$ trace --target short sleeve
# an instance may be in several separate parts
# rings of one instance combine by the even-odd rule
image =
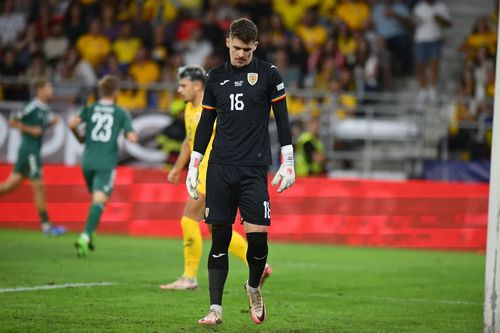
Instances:
[[[29,103],[25,105],[24,104],[23,108],[15,113],[14,118],[18,120],[19,121],[23,121],[27,120],[36,109],[35,105],[33,103]]]
[[[213,91],[213,86],[212,79],[210,75],[210,73],[207,73],[205,82],[204,95],[203,99],[202,104],[203,109],[210,110],[215,110],[217,105],[215,97]]]
[[[132,122],[132,118],[129,112],[127,111],[123,111],[124,118],[123,123],[123,128],[125,132],[126,133],[133,132]]]
[[[438,5],[436,9],[436,13],[441,16],[448,20],[451,20],[451,17],[447,6],[443,3],[442,3]]]
[[[270,72],[271,70],[270,79],[270,93],[271,103],[274,103],[280,101],[286,97],[285,88],[283,80],[276,66],[272,65],[271,64]]]

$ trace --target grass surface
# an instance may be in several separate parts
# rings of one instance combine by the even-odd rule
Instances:
[[[248,270],[233,257],[230,262],[230,271],[224,296],[223,324],[216,327],[199,327],[196,321],[205,315],[209,307],[207,281],[206,260],[209,244],[205,244],[199,279],[200,286],[197,291],[166,292],[159,289],[158,285],[176,279],[182,270],[182,246],[180,240],[149,239],[99,235],[97,241],[97,250],[85,259],[76,258],[72,244],[77,235],[68,235],[58,238],[47,238],[36,232],[0,230],[0,288],[29,287],[52,284],[102,282],[114,282],[112,286],[101,286],[18,292],[0,292],[0,332],[316,332],[396,332],[453,332],[481,332],[482,316],[484,255],[474,254],[400,250],[368,249],[288,244],[270,244],[270,260],[274,273],[263,289],[269,318],[263,325],[254,325],[248,314],[246,297],[242,288]]]

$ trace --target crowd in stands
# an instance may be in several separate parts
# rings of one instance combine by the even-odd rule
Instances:
[[[143,88],[159,82],[175,82],[176,69],[182,64],[201,65],[209,69],[226,59],[225,37],[231,20],[243,16],[253,18],[260,30],[257,56],[275,63],[280,69],[288,86],[347,91],[379,91],[392,89],[391,77],[410,75],[414,71],[412,50],[414,23],[411,16],[416,0],[231,0],[227,1],[217,0],[61,0],[4,0],[2,4],[0,19],[0,70],[3,76],[23,77],[29,80],[36,76],[46,76],[57,82],[71,83],[55,92],[59,98],[76,101],[81,95],[76,93],[81,85],[92,87],[102,75],[110,73],[118,75],[123,82],[140,84],[123,91],[120,97],[121,103],[130,108],[163,108],[167,102],[160,94],[148,94]],[[3,86],[3,99],[24,100],[26,93],[16,83]]]
[[[456,103],[452,106],[449,133],[445,143],[448,149],[443,148],[441,152],[447,151],[448,158],[463,160],[472,160],[489,159],[490,153],[492,134],[491,130],[493,114],[493,99],[495,92],[495,63],[497,40],[498,13],[500,1],[495,1],[495,8],[490,16],[477,17],[469,33],[464,39],[461,49],[464,66],[460,75]]]

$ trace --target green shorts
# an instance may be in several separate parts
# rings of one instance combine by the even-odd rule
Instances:
[[[108,197],[111,195],[113,189],[116,172],[116,169],[99,170],[87,169],[83,169],[83,173],[88,191],[92,194],[92,193],[100,191],[105,193]]]
[[[31,179],[40,179],[42,176],[42,166],[40,154],[38,153],[23,149],[19,149],[18,155],[16,163],[14,167],[14,171],[20,173],[24,177]]]

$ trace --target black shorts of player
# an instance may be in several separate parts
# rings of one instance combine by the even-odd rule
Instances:
[[[266,226],[270,225],[270,209],[269,196],[267,184],[267,168],[263,166],[244,166],[228,165],[209,163],[207,172],[205,221],[209,224],[217,225],[224,224],[233,224],[236,216],[237,210],[239,208],[242,219],[249,223]]]

